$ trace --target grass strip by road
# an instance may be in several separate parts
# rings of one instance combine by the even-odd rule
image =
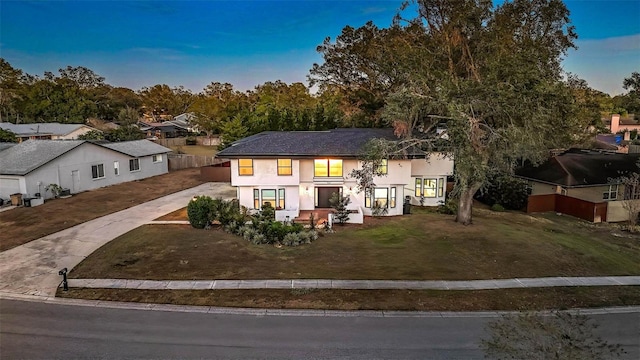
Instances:
[[[618,287],[569,287],[526,289],[477,290],[453,291],[429,290],[418,291],[412,290],[334,290],[300,289],[222,290],[154,290],[73,288],[66,292],[58,289],[57,297],[113,301],[230,307],[293,309],[362,310],[440,311],[525,310],[542,310],[640,305],[640,286],[620,286]]]
[[[195,168],[171,172],[167,174],[152,177],[137,181],[133,181],[80,193],[68,198],[48,200],[41,206],[33,207],[21,207],[6,211],[0,212],[0,251],[7,250],[39,238],[106,215],[204,183],[200,176],[200,169]]]
[[[220,230],[198,230],[186,225],[145,225],[112,241],[96,251],[70,272],[70,278],[105,278],[163,280],[256,279],[301,279],[408,280],[461,280],[572,276],[640,275],[640,243],[637,237],[616,232],[616,227],[603,224],[595,225],[564,216],[511,213],[497,213],[477,210],[473,226],[461,226],[453,222],[451,216],[432,213],[415,213],[409,216],[367,219],[364,225],[337,227],[335,233],[325,234],[312,244],[292,248],[267,245],[253,245],[239,237]]]

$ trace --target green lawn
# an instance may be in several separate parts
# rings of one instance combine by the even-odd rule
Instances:
[[[172,146],[170,147],[174,152],[187,154],[194,155],[208,156],[213,157],[217,152],[217,146],[191,145],[185,145],[183,146]]]
[[[640,275],[640,242],[638,236],[630,237],[608,224],[595,225],[568,217],[553,214],[531,216],[520,213],[497,213],[482,209],[475,209],[474,225],[464,226],[454,223],[451,216],[422,212],[406,216],[377,219],[367,218],[365,225],[348,225],[322,237],[312,244],[293,248],[252,245],[242,239],[219,230],[196,230],[187,225],[146,225],[124,235],[100,248],[70,272],[71,278],[198,279],[284,279],[288,278],[454,280],[527,277],[566,276]]]

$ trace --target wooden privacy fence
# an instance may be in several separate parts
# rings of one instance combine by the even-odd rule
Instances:
[[[550,194],[548,195],[533,195],[528,197],[527,213],[553,211],[577,217],[588,221],[595,222],[607,221],[607,202],[595,203],[558,194]]]
[[[218,164],[225,161],[218,159],[211,156],[191,155],[187,154],[173,154],[169,153],[168,156],[168,165],[169,171],[174,171],[187,168],[193,168],[206,166]]]

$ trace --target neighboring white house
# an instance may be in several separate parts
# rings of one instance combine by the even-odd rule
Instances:
[[[352,212],[349,222],[362,223],[364,215],[372,215],[372,208],[377,204],[388,209],[388,215],[403,215],[403,200],[408,196],[412,205],[436,206],[445,199],[447,177],[453,173],[453,160],[437,153],[426,158],[425,154],[412,154],[401,160],[391,159],[382,161],[381,169],[387,175],[374,178],[375,188],[358,190],[356,179],[350,176],[351,171],[363,167],[359,158],[366,143],[375,138],[396,139],[392,129],[359,129],[355,128],[323,131],[265,132],[237,141],[218,153],[217,157],[231,159],[231,185],[237,187],[237,194],[240,204],[250,209],[260,209],[265,202],[270,202],[276,209],[276,219],[280,221],[297,217],[301,211],[330,208],[329,199],[335,192],[351,197],[349,208]]]
[[[79,136],[92,131],[100,131],[84,124],[70,124],[48,123],[15,124],[3,122],[0,124],[0,128],[11,131],[18,137],[20,141],[40,139],[51,140],[75,140]]]
[[[7,199],[11,194],[19,193],[27,197],[34,197],[38,192],[44,197],[52,197],[51,193],[45,191],[46,185],[56,184],[75,193],[163,174],[168,173],[168,163],[166,154],[172,150],[146,140],[142,140],[114,143],[98,143],[80,140],[28,140],[3,150],[0,156],[0,198]]]

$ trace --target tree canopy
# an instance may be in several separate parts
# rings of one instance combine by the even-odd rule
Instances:
[[[419,147],[428,152],[440,151],[455,159],[455,190],[459,199],[457,221],[470,225],[473,194],[484,185],[490,172],[496,170],[511,171],[518,160],[541,161],[550,148],[572,144],[585,131],[588,121],[578,116],[579,105],[569,84],[563,80],[562,59],[577,37],[571,24],[566,6],[559,0],[512,0],[495,7],[491,0],[415,0],[417,14],[407,18],[401,11],[391,27],[385,30],[373,29],[369,23],[357,31],[347,27],[333,45],[327,40],[319,49],[331,66],[317,66],[312,70],[317,82],[329,86],[339,83],[343,86],[361,89],[384,88],[387,92],[381,114],[386,123],[394,126],[401,139],[390,146],[377,146],[378,158],[396,156],[408,147]],[[344,48],[344,34],[394,33],[393,41],[382,39],[374,44],[380,54],[389,55],[372,58],[367,47],[371,41],[367,36],[350,36],[351,45]],[[446,124],[449,141],[445,143],[430,134],[442,123]],[[393,69],[393,77],[379,77],[380,69]],[[379,84],[372,87],[365,79]]]

